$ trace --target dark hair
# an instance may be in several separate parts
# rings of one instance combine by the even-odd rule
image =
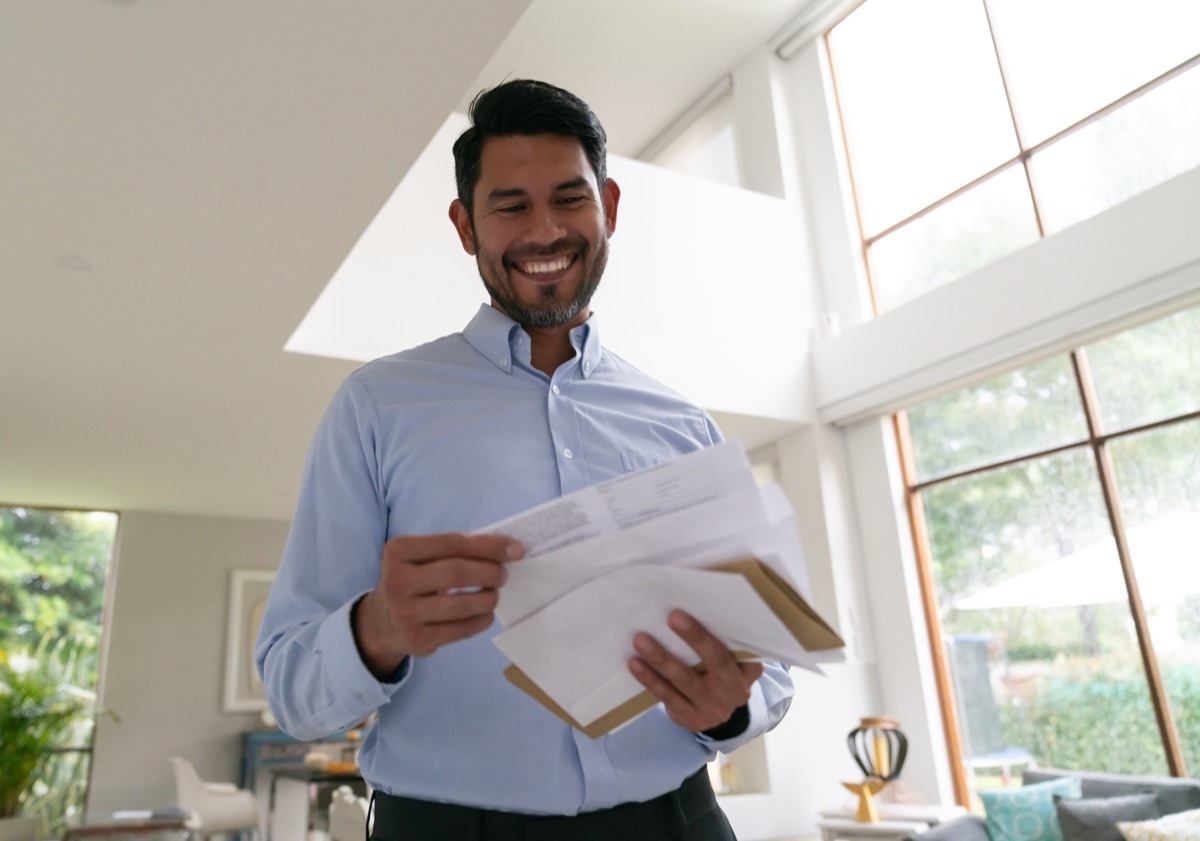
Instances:
[[[472,125],[460,135],[453,146],[458,197],[473,220],[473,190],[480,177],[482,146],[487,137],[515,135],[555,134],[578,138],[596,177],[598,189],[606,183],[606,134],[598,118],[586,103],[568,91],[541,81],[517,79],[480,92],[474,98],[468,110]]]

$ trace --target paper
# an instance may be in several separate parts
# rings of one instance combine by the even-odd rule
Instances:
[[[816,669],[811,657],[766,606],[748,582],[738,574],[673,567],[630,566],[589,581],[496,637],[494,643],[577,721],[590,723],[643,689],[627,669],[627,660],[634,655],[631,628],[649,632],[684,663],[696,665],[700,657],[666,625],[666,604],[705,618],[704,625],[731,648]],[[714,603],[723,606],[718,614],[709,609]],[[592,653],[581,663],[579,653],[585,651]]]
[[[699,658],[665,623],[670,610],[678,607],[692,614],[731,649],[749,658],[776,659],[816,671],[818,660],[840,659],[841,639],[807,606],[808,584],[793,513],[779,487],[757,486],[741,446],[732,441],[573,493],[483,529],[524,541],[527,557],[508,566],[508,579],[501,589],[497,615],[505,629],[493,640],[515,667],[505,674],[584,732],[602,731],[654,704],[627,668],[635,633],[646,630],[683,661],[695,665]]]

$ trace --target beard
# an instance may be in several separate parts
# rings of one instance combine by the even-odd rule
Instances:
[[[594,249],[581,237],[560,239],[548,246],[514,249],[499,257],[493,253],[482,248],[476,238],[477,267],[484,285],[494,302],[509,316],[523,326],[538,328],[558,327],[569,323],[588,307],[606,266],[608,253],[607,237],[598,240]],[[582,264],[582,274],[573,291],[564,292],[561,282],[542,285],[536,288],[537,298],[533,301],[523,301],[509,277],[509,271],[517,271],[513,264],[520,261],[563,253],[571,250],[578,255],[576,260]]]

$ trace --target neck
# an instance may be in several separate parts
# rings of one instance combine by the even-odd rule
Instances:
[[[574,357],[575,351],[570,342],[569,333],[577,325],[571,324],[559,327],[545,328],[524,327],[530,336],[531,344],[531,365],[551,377],[559,366]]]

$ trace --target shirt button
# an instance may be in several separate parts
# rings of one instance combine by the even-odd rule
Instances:
[[[564,448],[563,453],[568,460],[573,459],[573,451],[569,448]]]
[[[584,366],[583,366],[585,373],[590,372],[591,366],[592,368],[591,363],[584,363]]]
[[[516,339],[516,344],[519,346],[523,344],[523,336],[517,336]]]
[[[499,357],[498,364],[502,367],[506,367],[508,363],[508,359],[505,357]]]
[[[555,384],[553,384],[551,388],[553,394],[558,395],[560,394],[560,387]]]

